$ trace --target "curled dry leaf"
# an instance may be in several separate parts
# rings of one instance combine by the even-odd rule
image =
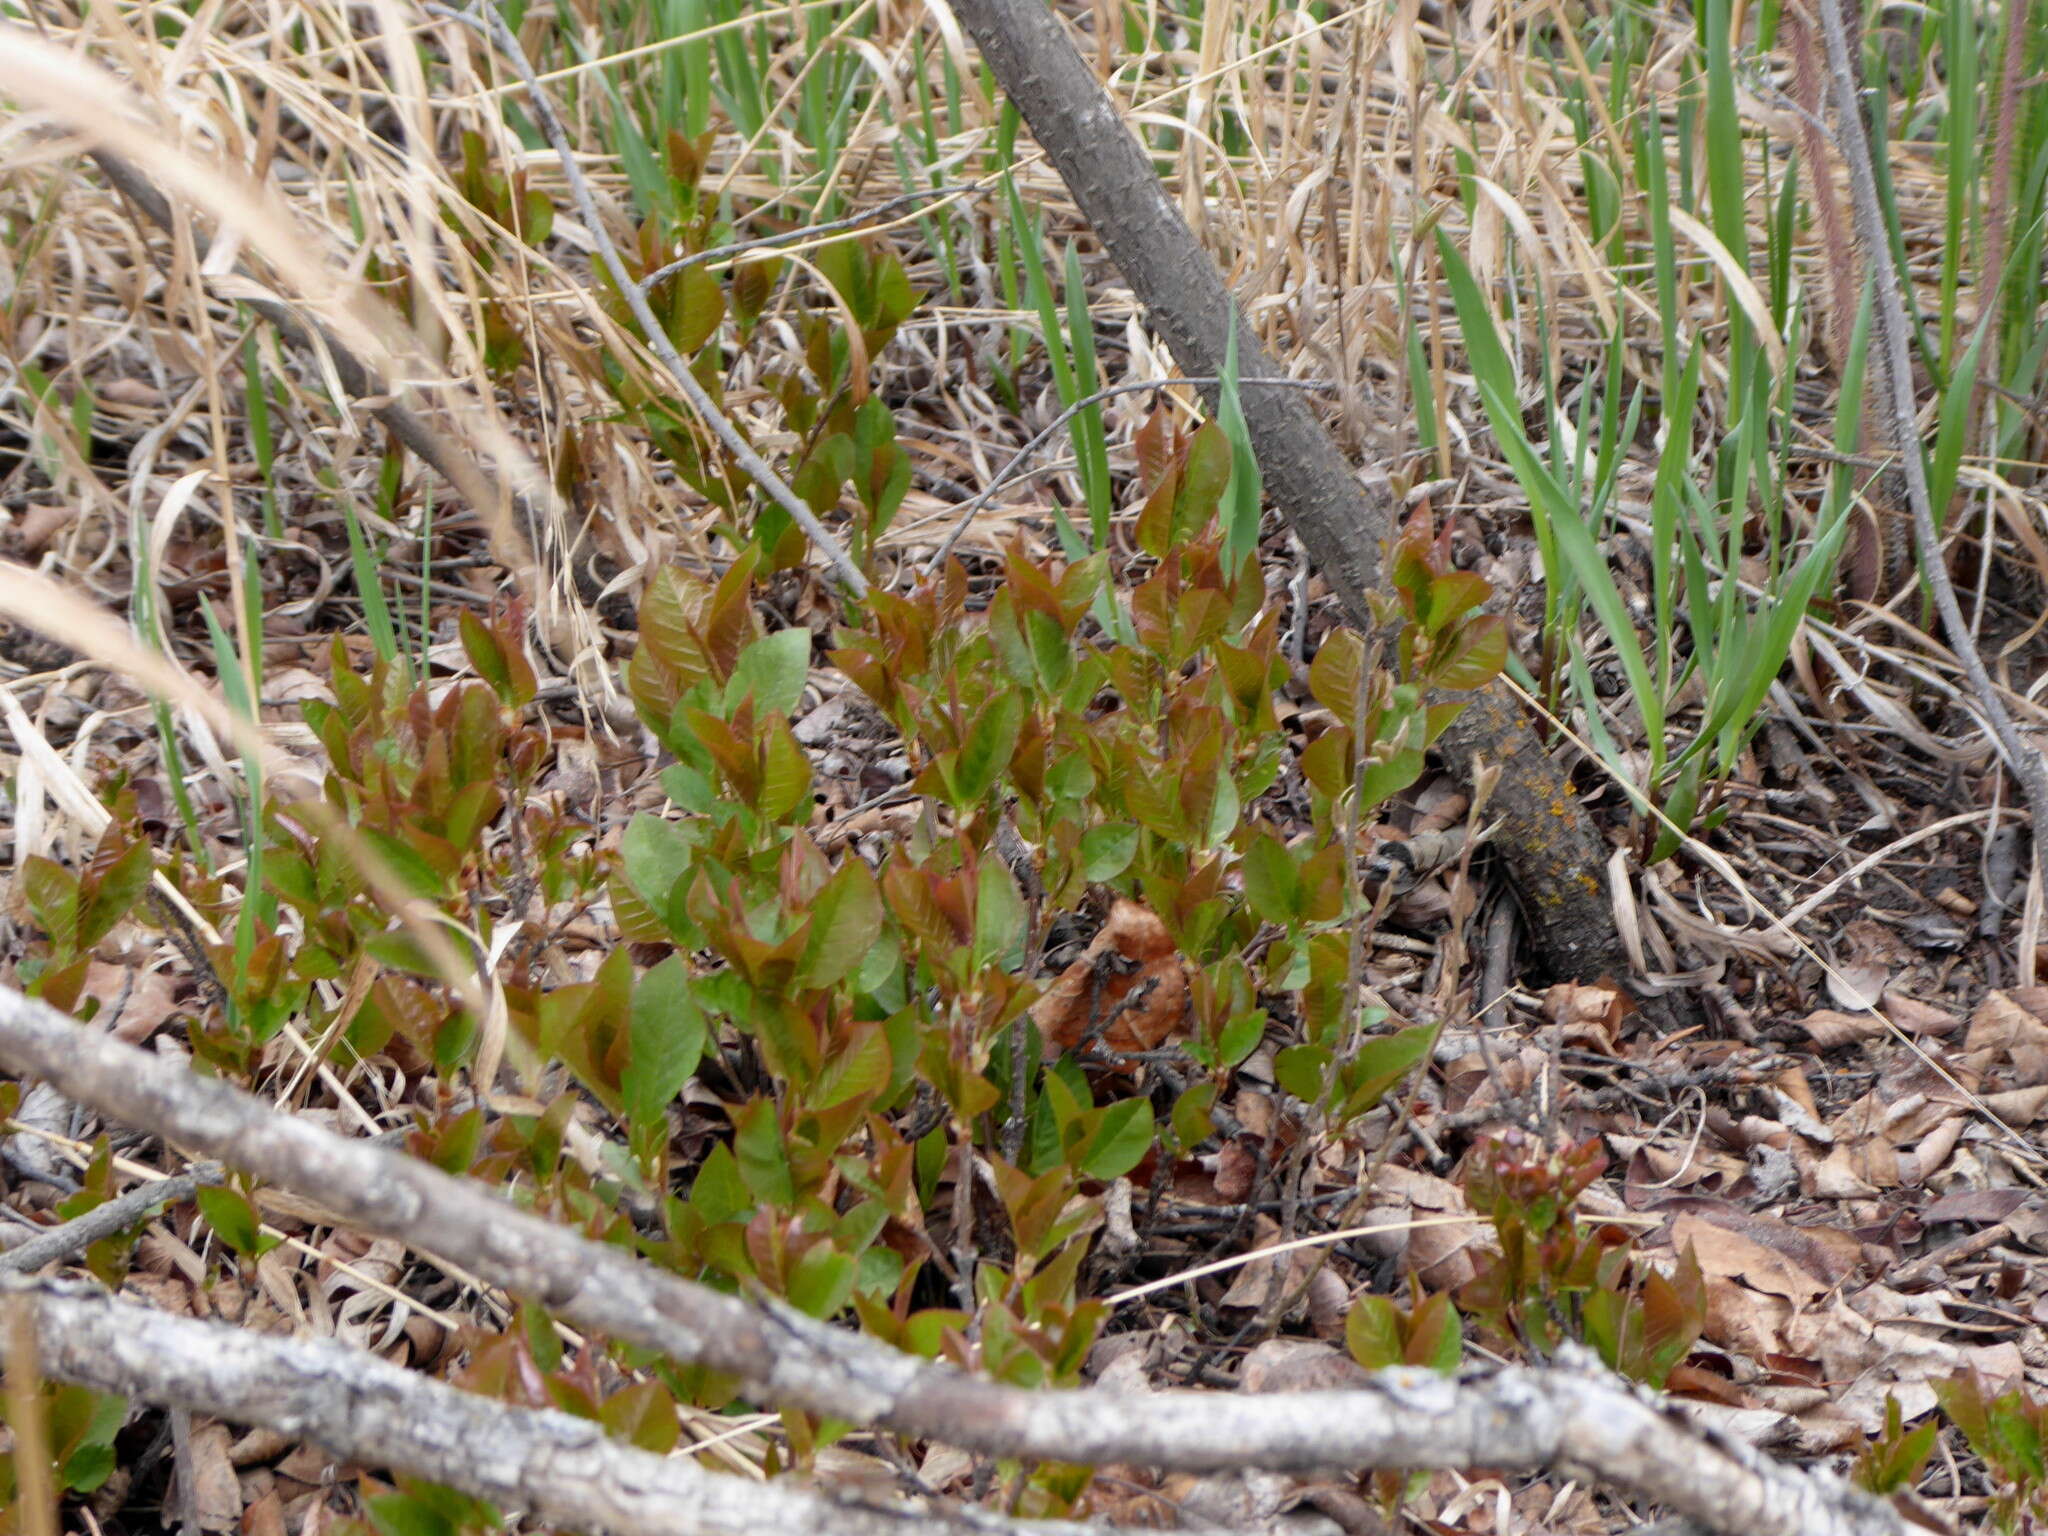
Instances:
[[[233,1439],[227,1425],[216,1421],[195,1426],[178,1464],[185,1506],[202,1531],[228,1531],[240,1526],[243,1513],[242,1490],[228,1453]]]
[[[1567,982],[1551,986],[1543,997],[1543,1014],[1547,1021],[1559,1026],[1563,1045],[1616,1055],[1623,1021],[1631,1005],[1618,986]]]
[[[1110,1052],[1139,1052],[1154,1049],[1185,1027],[1189,988],[1182,958],[1160,919],[1141,903],[1118,898],[1106,922],[1081,957],[1066,969],[1031,1009],[1048,1058],[1097,1040]]]
[[[1473,1250],[1484,1252],[1494,1246],[1490,1226],[1476,1217],[1468,1224],[1435,1223],[1415,1226],[1404,1235],[1393,1236],[1403,1272],[1417,1275],[1427,1290],[1452,1290],[1474,1278],[1479,1269]],[[1471,1214],[1464,1192],[1457,1184],[1421,1171],[1388,1164],[1375,1175],[1367,1224]]]
[[[2048,1002],[2048,988],[2017,988],[1988,993],[1973,1012],[1963,1045],[1963,1063],[1983,1075],[1986,1085],[1996,1090],[2008,1090],[2048,1082]]]

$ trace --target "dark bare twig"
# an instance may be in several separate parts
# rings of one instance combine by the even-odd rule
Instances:
[[[69,1221],[34,1236],[0,1256],[0,1273],[26,1274],[54,1262],[76,1257],[96,1242],[126,1230],[161,1207],[191,1199],[199,1187],[221,1184],[225,1173],[219,1163],[203,1163],[183,1173],[137,1187]]]

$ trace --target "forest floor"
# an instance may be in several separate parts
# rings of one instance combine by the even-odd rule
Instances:
[[[694,418],[633,322],[517,77],[476,31],[412,8],[28,4],[0,45],[0,784],[0,980],[348,1136],[384,1136],[689,1278],[744,1285],[1021,1386],[1110,1381],[1248,1392],[1346,1384],[1367,1365],[1547,1358],[1564,1334],[1608,1343],[1706,1423],[1796,1464],[1843,1469],[1930,1423],[1906,1481],[1936,1524],[1976,1524],[2021,1482],[1936,1403],[1967,1374],[2029,1424],[2048,1385],[2048,985],[2025,811],[1885,497],[1863,349],[1846,185],[1817,135],[1819,48],[1792,13],[1649,14],[1627,6],[1079,7],[1069,17],[1285,374],[1310,382],[1332,436],[1489,587],[1518,687],[1611,853],[1599,870],[1632,974],[1562,980],[1533,961],[1466,765],[1435,762],[1362,820],[1315,757],[1389,659],[1335,642],[1345,617],[1273,508],[1257,523],[1255,576],[1227,566],[1228,490],[1187,491],[1198,402],[944,10],[880,3],[527,6],[515,21],[636,282],[678,254],[706,258],[646,290],[676,351],[876,588],[864,601]],[[548,1324],[425,1255],[246,1181],[167,1212],[93,1269],[172,1313],[337,1338],[507,1400],[581,1408],[648,1391],[708,1464],[905,1485],[1021,1515],[1354,1531],[1611,1532],[1651,1514],[1563,1472],[1223,1477],[1022,1465],[771,1415],[619,1346],[548,1343]],[[1869,43],[1888,203],[1916,305],[1914,390],[1955,580],[2006,705],[2038,739],[2048,561],[2039,339],[2048,31],[2011,1],[1886,13]],[[117,1532],[179,1517],[208,1530],[471,1529],[475,1511],[403,1514],[353,1470],[275,1433],[70,1407],[62,1520]],[[162,1139],[32,1086],[8,1100],[0,1243],[185,1163]],[[1496,327],[1552,502],[1500,436],[1432,228],[1447,230]],[[1372,1041],[1401,1041],[1387,1084],[1344,1073]],[[1502,1220],[1553,1242],[1509,1275]],[[1013,1074],[1026,1030],[1068,1064]],[[1698,1025],[1671,1031],[1649,999],[1696,999]],[[279,300],[333,345],[271,324]]]

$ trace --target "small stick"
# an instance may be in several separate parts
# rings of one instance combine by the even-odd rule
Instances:
[[[96,1242],[125,1230],[163,1206],[191,1199],[199,1187],[220,1185],[225,1173],[218,1162],[199,1163],[186,1172],[144,1184],[54,1228],[44,1231],[0,1256],[0,1273],[28,1274],[50,1263],[76,1257]]]

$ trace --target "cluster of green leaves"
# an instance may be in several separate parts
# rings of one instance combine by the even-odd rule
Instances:
[[[2017,1385],[1993,1396],[1974,1373],[1966,1372],[1936,1388],[1941,1406],[1994,1475],[1999,1488],[1992,1515],[2001,1532],[2037,1530],[2048,1520],[2048,1406]]]
[[[1369,1292],[1357,1298],[1346,1317],[1345,1342],[1352,1359],[1370,1371],[1401,1367],[1424,1367],[1447,1374],[1456,1370],[1463,1357],[1462,1317],[1447,1292],[1425,1293],[1419,1281],[1411,1279],[1411,1305],[1405,1308],[1392,1298]]]
[[[406,895],[429,903],[466,927],[477,921],[488,945],[495,928],[489,898],[509,897],[520,916],[535,891],[551,904],[594,892],[600,877],[587,822],[558,799],[530,804],[527,793],[546,758],[545,736],[522,718],[536,691],[514,614],[487,621],[471,613],[462,619],[463,646],[481,680],[440,686],[415,682],[408,664],[379,657],[359,676],[338,640],[333,651],[334,703],[308,701],[304,714],[328,756],[328,773],[318,798],[266,802],[253,863],[262,883],[249,891],[186,860],[175,860],[169,873],[198,912],[238,937],[209,951],[227,1008],[193,1024],[194,1050],[220,1069],[246,1075],[262,1046],[291,1017],[321,1036],[345,1003],[317,991],[314,983],[342,981],[366,966],[376,977],[347,1023],[347,1046],[362,1056],[391,1050],[413,1068],[452,1072],[468,1059],[479,1021],[437,985],[445,979],[409,929],[396,924],[365,873],[365,855]]]
[[[862,514],[853,523],[855,558],[864,558],[887,528],[910,485],[911,463],[886,404],[868,393],[872,362],[915,308],[917,297],[895,252],[883,243],[847,237],[812,250],[809,265],[826,280],[826,302],[798,307],[790,317],[800,346],[795,357],[773,369],[766,381],[799,445],[784,469],[792,489],[820,517],[833,512],[849,489]],[[716,343],[730,317],[742,347],[750,342],[787,269],[781,257],[755,252],[718,265],[718,248],[733,232],[700,188],[712,133],[692,139],[673,129],[666,135],[666,198],[644,219],[625,258],[630,279],[648,285],[648,302],[670,342],[714,401],[720,400],[731,361]],[[728,516],[720,530],[737,542],[758,544],[771,571],[800,564],[806,549],[804,534],[779,505],[753,506],[750,475],[668,396],[607,355],[603,383],[619,406],[619,417],[643,430],[691,488]],[[605,306],[622,325],[632,328],[623,296],[607,286]]]
[[[1882,1433],[1867,1442],[1857,1459],[1853,1475],[1858,1485],[1873,1493],[1892,1496],[1917,1484],[1934,1447],[1939,1431],[1938,1421],[1930,1415],[1911,1431],[1905,1430],[1902,1410],[1895,1397],[1886,1396],[1886,1420]]]
[[[677,952],[635,981],[616,957],[589,987],[596,1012],[534,1041],[625,1117],[648,1186],[668,1183],[666,1101],[712,1041],[732,1139],[716,1143],[669,1206],[663,1260],[721,1283],[762,1283],[821,1316],[852,1306],[869,1330],[911,1349],[962,1356],[974,1336],[982,1367],[1021,1384],[1071,1380],[1100,1315],[1077,1285],[1087,1237],[1101,1216],[1086,1190],[1207,1140],[1216,1096],[1268,1025],[1268,1002],[1285,998],[1316,1055],[1289,1060],[1288,1078],[1339,1126],[1366,1111],[1428,1053],[1428,1029],[1357,1041],[1345,923],[1359,909],[1345,854],[1348,807],[1393,793],[1420,773],[1423,748],[1455,711],[1428,690],[1477,686],[1499,665],[1499,627],[1475,613],[1484,584],[1449,567],[1448,545],[1418,521],[1395,550],[1398,673],[1376,666],[1356,635],[1327,640],[1309,682],[1331,719],[1297,762],[1279,728],[1275,697],[1287,674],[1254,561],[1226,565],[1218,523],[1230,448],[1219,426],[1172,433],[1160,417],[1145,437],[1146,495],[1135,530],[1150,571],[1125,595],[1109,582],[1106,556],[1048,565],[1013,547],[983,619],[970,616],[965,572],[951,563],[908,594],[876,592],[840,631],[831,658],[892,721],[930,807],[874,868],[849,852],[833,863],[814,838],[811,767],[789,726],[812,660],[808,630],[764,631],[753,597],[758,543],[713,584],[670,570],[650,584],[626,690],[674,761],[661,781],[678,815],[641,815],[627,829],[609,890],[627,937]],[[1185,1048],[1199,1070],[1161,1122],[1123,1064],[1095,1056],[1043,1065],[1026,1011],[1049,917],[1104,889],[1143,902],[1163,923],[1189,979]],[[931,1252],[920,1236],[966,1141],[991,1172],[1003,1233],[975,1274],[972,1316],[917,1282]],[[1285,774],[1298,774],[1314,807],[1315,833],[1290,845],[1255,809]],[[1005,820],[1036,854],[1027,872],[997,851]],[[1025,1116],[1013,1138],[998,1111],[1012,1102]],[[922,1091],[941,1113],[905,1113]]]
[[[1992,1394],[1974,1371],[1966,1371],[1934,1387],[1940,1408],[1984,1463],[1997,1489],[1990,1513],[1994,1527],[2006,1533],[2039,1530],[2048,1520],[2048,1405],[2037,1401],[2020,1385]],[[1935,1448],[1940,1426],[1932,1414],[1908,1431],[1899,1403],[1888,1396],[1884,1429],[1865,1443],[1854,1468],[1855,1482],[1872,1493],[1899,1499],[1917,1485]]]
[[[1578,1198],[1606,1167],[1599,1137],[1554,1149],[1514,1131],[1477,1141],[1462,1165],[1462,1179],[1470,1205],[1492,1223],[1500,1250],[1456,1294],[1461,1311],[1497,1335],[1547,1359],[1566,1338],[1589,1343],[1611,1369],[1658,1388],[1691,1351],[1706,1322],[1706,1289],[1698,1263],[1689,1248],[1669,1275],[1638,1262],[1631,1233],[1616,1223],[1583,1223],[1572,1211]]]
[[[871,1330],[926,1353],[963,1345],[964,1314],[914,1306],[924,1217],[950,1164],[945,1124],[909,1140],[896,1116],[924,1082],[965,1126],[995,1107],[987,1047],[1029,1003],[1022,967],[1026,907],[1015,878],[987,844],[993,821],[944,830],[930,820],[877,871],[849,853],[834,866],[807,829],[814,812],[810,763],[788,724],[810,670],[812,635],[801,628],[764,633],[753,601],[751,550],[714,586],[671,571],[656,577],[643,604],[641,645],[628,667],[626,685],[645,722],[675,757],[662,782],[681,817],[641,815],[627,829],[611,887],[614,910],[628,938],[711,960],[686,972],[675,955],[639,980],[640,989],[666,974],[664,1017],[689,1021],[687,1043],[664,1056],[672,1081],[709,1032],[743,1054],[726,1107],[734,1132],[695,1168],[688,1197],[670,1202],[665,1260],[711,1279],[763,1283],[821,1317],[854,1305]],[[1105,1120],[1081,1080],[1064,1102],[1067,1135],[1050,1120],[1059,1154],[994,1172],[1016,1252],[1013,1267],[983,1266],[979,1273],[982,1363],[1020,1382],[1070,1378],[1093,1331],[1074,1293],[1084,1219],[1069,1205],[1080,1180],[1126,1173],[1151,1140]],[[666,1178],[665,1095],[639,1086],[633,1145],[655,1179]],[[963,768],[988,793],[998,761]],[[647,1034],[631,1034],[621,1089]]]
[[[17,964],[24,991],[63,1011],[81,1010],[80,1017],[90,1020],[103,1000],[85,993],[85,983],[94,948],[134,909],[148,886],[155,867],[153,851],[136,826],[133,793],[116,795],[116,812],[84,866],[75,873],[41,854],[22,859],[21,886],[30,914],[43,936]]]

